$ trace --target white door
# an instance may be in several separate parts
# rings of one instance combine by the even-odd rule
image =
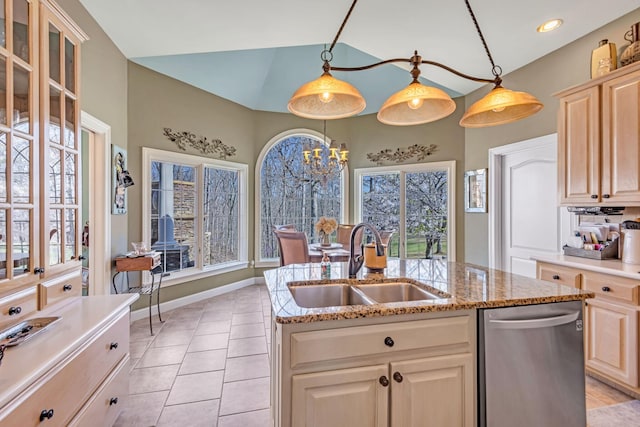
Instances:
[[[531,277],[536,276],[536,262],[530,258],[536,255],[560,253],[562,236],[569,227],[569,214],[566,209],[558,207],[557,190],[557,134],[542,137],[502,147],[499,154],[492,152],[500,158],[493,159],[493,165],[499,165],[498,178],[499,195],[496,208],[498,212],[494,229],[498,236],[495,258],[496,268]]]

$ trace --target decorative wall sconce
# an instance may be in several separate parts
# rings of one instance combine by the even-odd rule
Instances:
[[[164,134],[170,141],[175,142],[179,149],[186,151],[186,147],[190,146],[198,150],[203,154],[207,154],[214,155],[223,160],[236,154],[236,148],[223,144],[220,139],[215,139],[209,140],[205,137],[198,138],[194,133],[185,131],[179,132],[175,132],[168,128],[163,128]]]
[[[433,144],[428,146],[415,144],[404,149],[398,148],[396,150],[388,149],[381,150],[377,153],[367,153],[367,159],[375,163],[380,166],[385,161],[393,161],[397,163],[400,163],[408,160],[417,155],[416,161],[421,161],[432,154],[437,150],[437,145]]]

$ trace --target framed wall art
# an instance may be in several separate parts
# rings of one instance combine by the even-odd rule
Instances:
[[[487,177],[488,169],[478,169],[478,170],[465,171],[464,181],[465,201],[465,212],[476,212],[487,213]]]
[[[112,145],[112,186],[113,190],[112,199],[112,214],[127,214],[127,205],[126,188],[134,184],[126,166],[127,156],[126,150],[116,145]]]

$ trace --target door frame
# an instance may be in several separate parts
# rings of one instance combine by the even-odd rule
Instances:
[[[502,167],[502,160],[504,156],[536,148],[544,144],[551,144],[557,141],[557,133],[550,134],[502,146],[491,148],[488,152],[489,156],[488,163],[490,172],[488,175],[488,190],[490,195],[488,204],[489,216],[488,233],[489,255],[488,259],[489,263],[489,268],[499,269],[503,269],[503,261],[504,247],[503,243],[504,231],[501,226],[504,222],[503,213],[503,204],[502,189],[503,176],[505,172]]]
[[[89,269],[89,295],[110,295],[111,258],[110,184],[111,138],[111,127],[85,111],[81,111],[81,128],[91,132],[94,136],[88,145],[89,171],[89,180],[88,196],[89,216],[90,232]]]

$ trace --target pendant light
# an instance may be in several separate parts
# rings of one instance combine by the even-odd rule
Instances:
[[[497,85],[486,95],[471,106],[464,114],[459,123],[462,127],[478,128],[504,124],[516,121],[534,114],[542,109],[543,105],[537,98],[525,92],[512,91]]]
[[[323,68],[324,72],[319,78],[305,84],[298,89],[291,98],[288,104],[288,110],[294,114],[302,117],[322,120],[343,118],[355,115],[363,111],[366,106],[366,102],[358,90],[350,84],[335,78],[329,72],[332,55],[330,51],[324,50],[321,55],[324,62]]]
[[[411,72],[413,80],[407,87],[388,98],[380,109],[377,115],[378,120],[385,124],[401,126],[416,125],[431,122],[446,117],[455,111],[456,105],[447,93],[440,89],[423,85],[417,80],[420,73],[418,65],[422,60],[416,51],[411,59],[414,66]]]
[[[382,106],[377,114],[378,120],[385,124],[403,126],[427,123],[446,117],[455,111],[456,103],[441,89],[422,85],[418,79],[420,72],[418,65],[425,64],[438,67],[466,79],[484,83],[491,83],[495,86],[490,93],[472,105],[464,114],[459,124],[464,127],[485,127],[508,123],[522,119],[536,113],[543,108],[543,104],[532,95],[525,92],[512,91],[502,87],[502,69],[495,64],[468,0],[464,0],[492,67],[493,79],[470,76],[435,61],[423,60],[415,50],[413,57],[391,59],[360,67],[339,67],[331,65],[332,51],[358,0],[354,0],[329,49],[322,52],[323,66],[323,74],[317,79],[301,86],[291,98],[288,104],[289,111],[301,117],[324,120],[350,117],[363,111],[366,106],[366,102],[358,90],[350,84],[333,77],[329,71],[364,71],[387,63],[404,62],[414,65],[411,71],[413,80],[406,88],[393,94]]]

